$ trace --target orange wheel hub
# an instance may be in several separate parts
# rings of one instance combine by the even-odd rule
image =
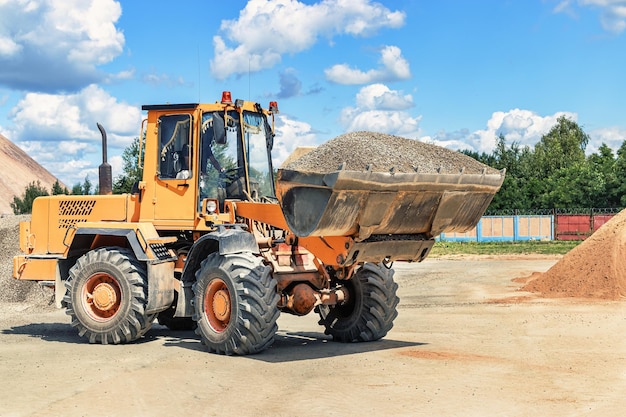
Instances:
[[[106,321],[116,314],[120,307],[121,301],[121,289],[117,280],[111,275],[104,273],[96,273],[88,278],[82,290],[82,298],[86,311],[92,319],[99,321]]]
[[[213,330],[217,332],[223,332],[229,324],[231,312],[231,300],[230,293],[224,281],[220,279],[214,279],[208,286],[205,293],[204,302],[204,311],[208,321]]]

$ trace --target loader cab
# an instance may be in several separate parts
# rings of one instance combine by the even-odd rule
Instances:
[[[266,199],[274,199],[275,195],[271,157],[271,149],[273,142],[273,133],[266,116],[257,104],[256,112],[240,108],[223,111],[203,111],[200,131],[199,204],[206,198],[217,198],[222,210],[225,199],[262,201]]]
[[[249,101],[237,100],[233,101],[223,97],[221,102],[209,104],[180,104],[146,105],[141,108],[148,111],[146,130],[146,155],[154,155],[145,158],[144,181],[144,197],[149,197],[150,205],[143,204],[144,217],[164,222],[165,228],[194,221],[202,211],[207,199],[217,200],[222,213],[226,199],[253,201],[275,201],[274,177],[271,156],[274,134],[267,116],[278,111],[275,102],[273,112],[262,109],[260,105]]]

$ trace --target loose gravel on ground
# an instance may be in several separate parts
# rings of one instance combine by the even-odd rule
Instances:
[[[53,293],[50,289],[41,287],[38,283],[30,281],[21,281],[17,280],[12,277],[13,263],[13,257],[21,254],[19,246],[19,222],[30,220],[30,215],[23,215],[19,216],[11,215],[0,217],[0,302],[9,302],[24,303],[30,305],[49,305],[52,301],[51,297]]]

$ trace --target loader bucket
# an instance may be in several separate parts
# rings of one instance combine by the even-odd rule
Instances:
[[[328,173],[307,172],[279,169],[277,177],[277,195],[287,223],[292,232],[299,237],[316,236],[352,236],[358,243],[375,235],[420,235],[429,240],[443,232],[466,232],[476,225],[504,180],[504,171],[488,174],[485,169],[482,174],[413,173],[358,171],[340,170]]]

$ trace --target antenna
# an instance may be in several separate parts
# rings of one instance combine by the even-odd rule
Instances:
[[[251,83],[250,78],[251,70],[250,72],[251,64],[251,59],[249,55],[248,77],[249,91],[248,100],[251,101]]]
[[[198,43],[197,45],[197,52],[198,80],[198,103],[202,102],[201,101],[201,75],[200,56],[200,48]]]

